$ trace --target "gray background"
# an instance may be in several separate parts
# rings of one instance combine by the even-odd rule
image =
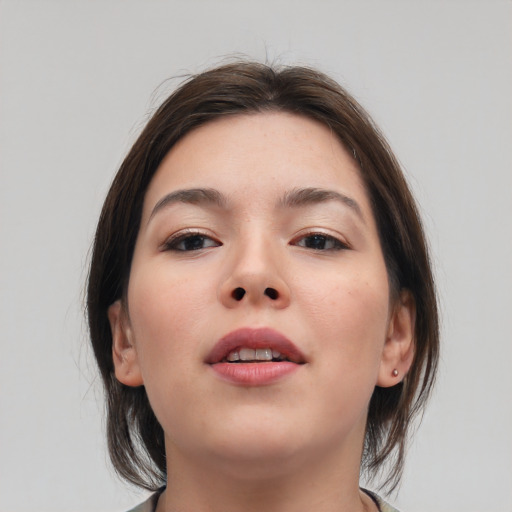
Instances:
[[[116,480],[107,464],[102,430],[101,389],[95,374],[82,313],[83,288],[90,244],[102,200],[115,170],[144,123],[147,113],[177,81],[155,88],[171,76],[198,71],[219,62],[221,56],[239,52],[254,58],[318,66],[349,88],[379,123],[405,168],[422,210],[431,242],[440,292],[444,343],[438,388],[410,451],[402,487],[394,502],[405,512],[510,512],[512,508],[512,275],[512,182],[511,178],[512,92],[511,53],[512,5],[511,1],[258,1],[0,1],[0,294],[0,511],[124,511],[143,497]]]

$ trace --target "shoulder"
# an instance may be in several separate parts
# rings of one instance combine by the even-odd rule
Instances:
[[[379,496],[373,492],[365,489],[363,489],[364,492],[370,496],[377,505],[379,510],[379,512],[400,512],[386,502]]]
[[[128,512],[154,512],[156,509],[156,507],[161,491],[158,491],[151,495],[147,500],[135,507],[129,510]]]

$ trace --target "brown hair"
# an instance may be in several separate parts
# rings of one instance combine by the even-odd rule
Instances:
[[[114,375],[111,332],[107,314],[108,307],[125,294],[146,190],[161,161],[179,139],[195,128],[221,116],[272,111],[291,112],[319,121],[331,129],[357,161],[375,216],[393,295],[407,288],[414,298],[416,309],[414,362],[403,382],[390,388],[376,387],[370,401],[362,466],[370,476],[376,474],[386,459],[392,461],[383,484],[394,489],[402,473],[408,429],[414,416],[422,410],[432,388],[438,363],[439,345],[437,302],[427,246],[416,206],[398,163],[381,133],[361,106],[335,82],[318,71],[302,67],[274,68],[253,62],[239,62],[212,69],[188,79],[156,110],[120,167],[107,196],[99,220],[94,243],[87,290],[87,311],[92,345],[106,390],[108,446],[113,465],[122,477],[141,487],[153,490],[165,483],[166,465],[163,431],[152,411],[144,387],[133,388],[121,384]]]

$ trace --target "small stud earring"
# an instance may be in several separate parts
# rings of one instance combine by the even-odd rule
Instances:
[[[397,369],[395,369],[392,371],[392,375],[395,377],[397,377],[399,373]]]

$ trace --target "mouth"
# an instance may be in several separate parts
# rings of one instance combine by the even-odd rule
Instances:
[[[298,364],[304,364],[306,361],[304,355],[290,340],[280,333],[270,328],[260,328],[256,329],[248,328],[242,328],[234,331],[221,338],[213,348],[205,361],[207,364],[226,363],[248,363],[279,362],[286,361]]]
[[[278,351],[269,347],[254,349],[246,347],[243,347],[239,349],[231,351],[228,355],[222,362],[237,363],[244,363],[250,362],[254,363],[274,361],[275,362],[288,360],[285,356]]]
[[[241,386],[262,386],[274,383],[296,371],[307,362],[301,351],[287,338],[275,330],[268,328],[253,329],[249,328],[243,328],[232,332],[219,340],[210,353],[205,361],[213,369],[216,374],[229,383]]]

